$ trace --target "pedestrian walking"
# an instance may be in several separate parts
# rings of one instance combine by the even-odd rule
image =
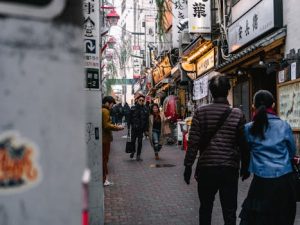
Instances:
[[[107,178],[108,172],[108,166],[107,166],[109,159],[110,147],[111,143],[113,140],[112,131],[119,131],[124,129],[124,127],[119,125],[114,125],[111,120],[110,115],[110,111],[115,103],[114,97],[110,96],[105,96],[102,101],[102,154],[103,174],[103,185],[106,186],[112,185],[112,181],[111,183]]]
[[[113,105],[112,109],[110,110],[110,114],[112,121],[113,124],[117,124],[117,112],[118,108],[117,110],[117,105]]]
[[[246,121],[244,115],[240,109],[236,108],[231,108],[227,99],[228,93],[231,87],[228,78],[223,75],[218,75],[209,80],[209,89],[213,99],[213,103],[198,108],[193,116],[191,128],[189,134],[188,148],[184,162],[185,167],[184,176],[185,183],[189,184],[192,171],[192,166],[199,151],[199,156],[195,173],[195,177],[198,183],[198,194],[200,202],[199,217],[199,225],[211,225],[211,217],[215,195],[219,190],[219,193],[225,225],[236,225],[237,196],[238,190],[238,183],[240,160],[240,155],[242,159],[241,175],[243,180],[249,177],[249,173],[247,173],[249,154],[247,150],[247,144],[243,136],[243,127]]]
[[[148,131],[148,112],[144,105],[145,100],[145,96],[141,94],[137,94],[136,97],[135,101],[135,105],[131,107],[131,108],[128,119],[128,129],[130,133],[131,137],[131,141],[133,142],[135,151],[130,154],[130,158],[133,158],[135,154],[136,150],[136,139],[138,143],[136,159],[138,161],[142,161],[141,156],[142,146],[142,142],[144,133]]]
[[[117,124],[122,124],[123,116],[123,107],[121,103],[118,103],[116,106],[116,118]]]
[[[171,133],[171,132],[168,121],[163,112],[162,113],[160,112],[158,104],[154,103],[151,107],[150,109],[149,124],[149,139],[154,151],[156,160],[159,160],[159,156],[158,154],[162,147],[164,143],[164,139],[165,135],[167,135]]]
[[[292,130],[290,126],[286,121],[282,121],[276,114],[274,110],[275,103],[274,98],[270,92],[265,90],[260,90],[254,96],[254,105],[255,113],[253,118],[253,122],[247,123],[245,127],[245,133],[246,139],[249,144],[251,153],[249,171],[254,174],[249,190],[248,195],[242,206],[242,210],[240,214],[241,221],[240,225],[294,225],[296,210],[296,197],[294,179],[292,165],[291,161],[295,154],[296,148]]]
[[[128,121],[128,117],[130,112],[130,108],[127,102],[126,102],[123,108],[124,109],[123,112],[124,110],[125,122],[127,126]]]

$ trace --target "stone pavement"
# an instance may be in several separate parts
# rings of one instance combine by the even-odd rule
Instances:
[[[123,136],[126,132],[114,132],[114,140],[112,144],[109,165],[109,179],[114,182],[114,186],[105,187],[105,225],[198,225],[198,212],[199,204],[196,181],[193,179],[190,185],[186,185],[183,180],[183,173],[184,169],[183,162],[185,152],[175,145],[171,146],[165,145],[161,151],[159,161],[155,161],[153,151],[148,140],[144,140],[142,154],[143,162],[138,162],[129,158],[129,155],[125,153],[126,138]],[[223,221],[220,203],[217,195],[212,218],[212,225],[224,225]],[[239,213],[241,204],[247,193],[251,180],[250,178],[244,182],[240,182],[238,201],[239,208],[237,214]],[[297,218],[295,225],[300,225],[300,205],[298,205]],[[156,164],[161,165],[166,164],[174,167],[154,167]]]

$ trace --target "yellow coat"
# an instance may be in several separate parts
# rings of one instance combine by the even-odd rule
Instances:
[[[112,142],[113,140],[112,130],[113,131],[119,131],[118,126],[117,126],[113,124],[112,123],[110,116],[110,112],[108,108],[102,107],[102,141],[103,143]]]

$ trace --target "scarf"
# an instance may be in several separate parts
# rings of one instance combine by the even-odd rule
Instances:
[[[266,113],[272,114],[273,115],[277,115],[273,108],[269,107],[271,108],[266,108]],[[255,120],[255,118],[257,114],[256,110],[253,114],[253,118],[252,116],[253,119],[251,120]]]

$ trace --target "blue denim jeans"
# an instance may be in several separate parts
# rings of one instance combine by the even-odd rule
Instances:
[[[161,135],[161,131],[156,129],[153,129],[152,132],[152,136],[154,151],[156,153],[160,151],[162,147],[163,146],[159,144],[160,136]]]

